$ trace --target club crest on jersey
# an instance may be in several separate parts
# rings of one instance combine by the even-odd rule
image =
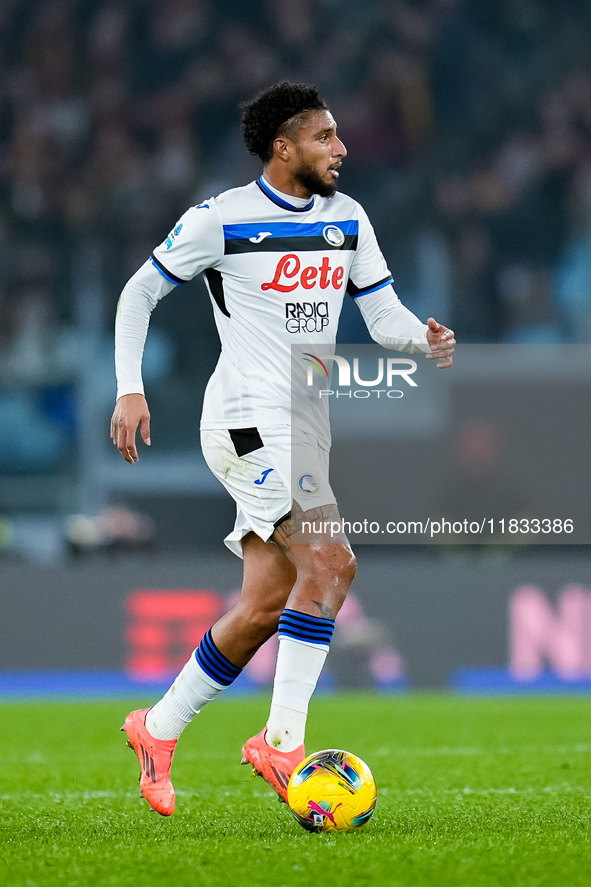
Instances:
[[[345,241],[345,234],[337,225],[328,225],[323,228],[322,235],[328,244],[337,248],[342,246]]]
[[[305,493],[312,494],[316,493],[321,485],[318,480],[313,474],[302,474],[298,480],[298,485],[301,491]]]

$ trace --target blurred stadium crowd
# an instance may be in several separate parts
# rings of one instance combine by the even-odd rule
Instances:
[[[114,394],[109,341],[118,291],[189,204],[255,177],[259,167],[240,142],[238,103],[277,79],[314,82],[325,96],[349,151],[341,187],[367,207],[405,303],[419,312],[430,311],[452,326],[463,342],[590,342],[591,275],[591,5],[585,0],[366,0],[240,0],[2,0],[0,7],[0,472],[53,469],[75,439],[77,416],[75,379],[85,353],[74,310],[80,258],[89,243],[100,260],[108,389]],[[195,290],[180,314],[160,306],[153,375],[156,382],[175,370],[165,398],[175,404],[174,389],[210,370],[217,348],[210,321],[200,324],[202,292]],[[353,314],[344,321],[349,340],[363,335]],[[440,287],[435,306],[430,299],[429,280]],[[22,428],[35,430],[23,442]]]

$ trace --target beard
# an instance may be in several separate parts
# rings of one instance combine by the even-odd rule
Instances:
[[[337,190],[337,181],[336,179],[327,184],[320,177],[312,166],[301,163],[299,169],[293,174],[296,181],[312,194],[316,194],[325,198],[330,198],[334,196]]]

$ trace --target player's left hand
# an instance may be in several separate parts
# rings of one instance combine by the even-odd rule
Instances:
[[[431,316],[427,322],[428,326],[427,335],[427,339],[431,349],[431,353],[426,355],[427,359],[438,360],[437,367],[442,368],[452,367],[453,358],[456,342],[453,331],[440,324]]]

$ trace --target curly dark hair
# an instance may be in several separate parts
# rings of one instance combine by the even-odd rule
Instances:
[[[306,84],[297,84],[285,81],[258,93],[252,101],[243,103],[239,106],[243,112],[241,129],[246,146],[251,154],[259,156],[265,165],[273,156],[273,142],[278,135],[289,135],[293,126],[283,129],[284,125],[298,115],[306,111],[325,110],[327,106],[314,86]]]

